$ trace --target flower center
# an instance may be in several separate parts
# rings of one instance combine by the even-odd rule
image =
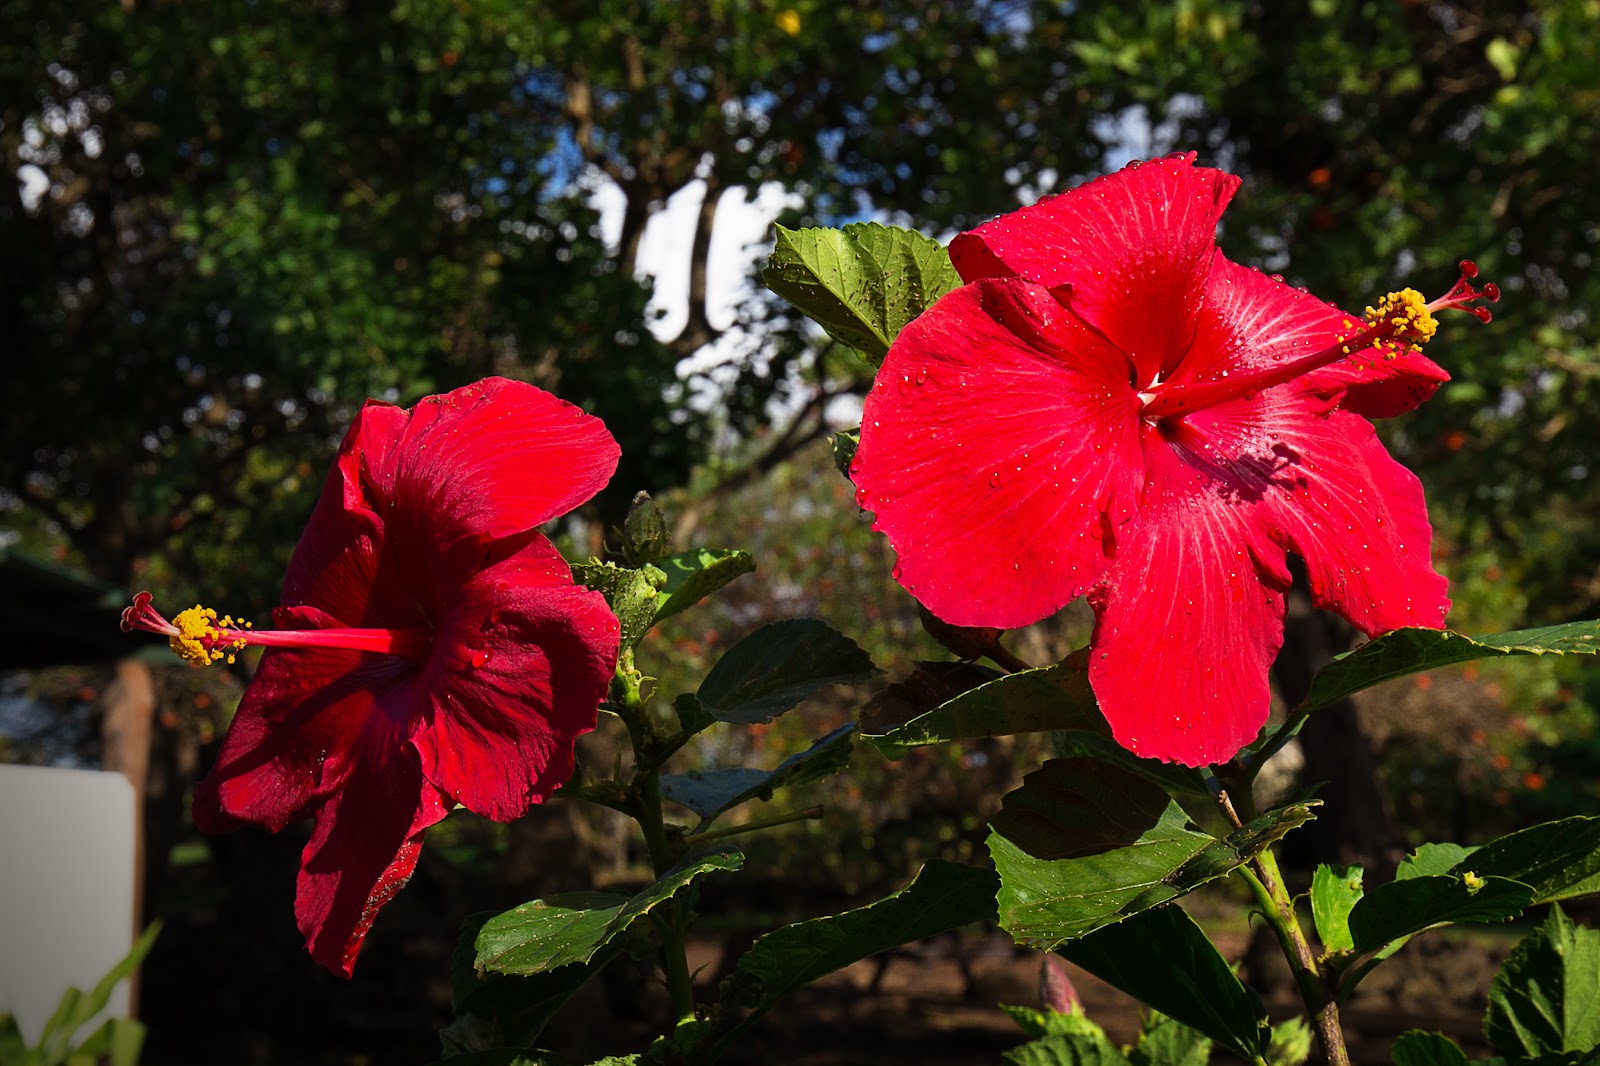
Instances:
[[[231,616],[219,617],[215,610],[197,604],[169,621],[153,607],[150,593],[141,591],[122,615],[121,627],[124,632],[139,630],[167,635],[172,650],[191,664],[204,666],[225,659],[234,663],[236,653],[247,646],[338,648],[389,654],[421,662],[426,659],[433,636],[426,627],[392,629],[372,628],[336,628],[297,630],[254,630],[248,622],[239,623]]]
[[[1342,336],[1323,350],[1282,363],[1217,380],[1162,387],[1153,383],[1138,394],[1147,420],[1191,413],[1230,400],[1243,398],[1331,364],[1367,348],[1375,348],[1391,359],[1421,350],[1421,345],[1432,339],[1438,327],[1432,313],[1452,309],[1464,310],[1486,323],[1493,314],[1484,306],[1469,306],[1480,298],[1498,302],[1500,293],[1496,284],[1486,283],[1480,291],[1470,283],[1478,271],[1473,261],[1461,261],[1461,275],[1448,294],[1427,303],[1417,291],[1409,288],[1387,294],[1376,306],[1366,308],[1366,327],[1349,336]]]

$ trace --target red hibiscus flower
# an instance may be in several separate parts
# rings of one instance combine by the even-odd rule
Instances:
[[[962,234],[950,247],[965,286],[947,295],[899,334],[866,401],[853,473],[859,498],[898,553],[898,580],[935,614],[955,625],[1015,627],[1038,621],[1085,592],[1096,613],[1090,682],[1118,741],[1137,754],[1195,765],[1224,761],[1254,737],[1269,711],[1268,670],[1282,641],[1287,551],[1305,559],[1315,600],[1371,634],[1403,626],[1441,627],[1448,605],[1444,580],[1430,567],[1431,534],[1419,481],[1387,454],[1366,417],[1398,415],[1425,399],[1448,376],[1415,349],[1435,328],[1429,311],[1486,296],[1463,278],[1446,298],[1426,306],[1412,291],[1392,295],[1363,322],[1314,297],[1224,258],[1214,244],[1215,226],[1240,179],[1192,164],[1192,155],[1138,164]]]
[[[210,662],[250,643],[267,647],[222,746],[216,766],[198,787],[192,806],[196,824],[208,833],[254,824],[275,831],[298,819],[315,819],[297,883],[296,915],[313,958],[346,977],[376,913],[412,875],[424,831],[458,803],[486,817],[507,822],[549,796],[571,774],[574,738],[592,728],[617,660],[620,628],[600,594],[574,586],[569,567],[535,527],[592,497],[613,474],[620,450],[599,420],[531,385],[490,378],[447,394],[425,398],[410,411],[369,401],[349,431],[287,572],[273,632],[247,629],[198,606],[167,623],[140,593],[122,626],[162,632],[191,661]]]

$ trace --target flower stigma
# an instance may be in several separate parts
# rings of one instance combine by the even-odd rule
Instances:
[[[237,653],[248,646],[283,647],[327,647],[389,654],[418,661],[425,660],[431,644],[432,633],[428,628],[374,629],[340,628],[296,630],[254,630],[252,624],[235,620],[231,615],[219,616],[214,609],[198,605],[183,611],[170,621],[154,608],[150,592],[139,592],[120,618],[123,632],[146,631],[166,636],[173,651],[191,665],[206,666],[220,661],[235,662]]]

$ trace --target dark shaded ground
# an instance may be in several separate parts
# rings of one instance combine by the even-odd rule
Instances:
[[[151,1029],[144,1062],[150,1066],[248,1063],[419,1066],[438,1057],[437,1029],[449,1021],[448,966],[454,917],[506,901],[469,899],[459,879],[430,876],[426,867],[380,918],[351,982],[340,981],[309,963],[294,927],[291,904],[295,844],[290,839],[258,837],[256,846],[282,849],[248,896],[169,908],[168,926],[145,969],[141,1013]],[[1003,932],[949,934],[848,968],[793,996],[785,1009],[761,1021],[725,1061],[732,1066],[785,1063],[808,1066],[897,1063],[998,1063],[1000,1052],[1020,1042],[1020,1033],[996,1003],[1037,1004],[1038,954],[1014,947]],[[1392,1038],[1411,1027],[1441,1030],[1460,1040],[1472,1056],[1486,1051],[1479,1030],[1485,992],[1516,933],[1499,929],[1482,935],[1424,935],[1371,975],[1346,1015],[1353,1059],[1363,1063],[1388,1063]],[[581,1062],[643,1047],[666,1004],[659,983],[645,967],[623,961],[578,994],[547,1032],[545,1044]],[[721,974],[780,908],[805,906],[799,917],[840,909],[846,900],[795,899],[775,886],[743,883],[738,897],[717,894],[705,899],[704,914],[762,914],[758,929],[705,930],[691,945],[692,965],[708,998]],[[1131,999],[1079,972],[1075,978],[1089,1014],[1124,1044],[1137,1034],[1137,1008]],[[1248,937],[1242,921],[1222,900],[1218,916],[1201,915],[1230,959],[1243,955]],[[1267,1000],[1275,1019],[1297,1013],[1284,973]],[[199,863],[190,876],[203,883],[212,875]]]

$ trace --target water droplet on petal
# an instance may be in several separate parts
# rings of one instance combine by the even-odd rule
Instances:
[[[473,653],[470,660],[471,665],[474,669],[483,668],[492,657],[492,652],[485,650],[478,650]]]

